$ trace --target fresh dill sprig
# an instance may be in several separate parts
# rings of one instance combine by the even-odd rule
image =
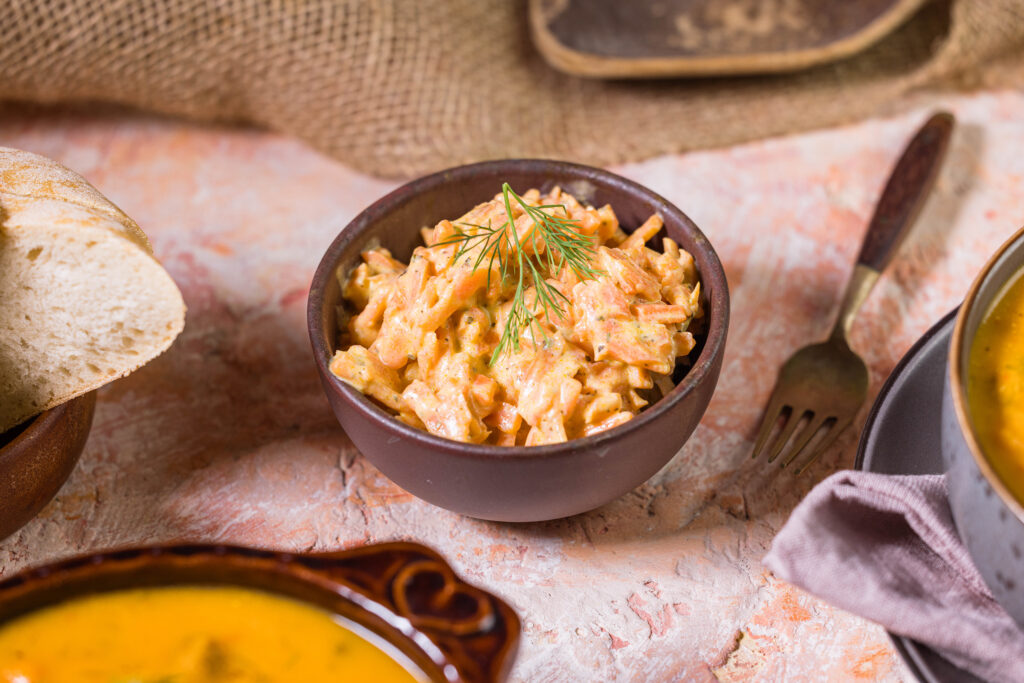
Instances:
[[[486,262],[488,270],[487,288],[491,288],[491,275],[495,261],[498,265],[502,282],[514,277],[516,286],[506,323],[489,363],[493,365],[501,354],[513,349],[519,352],[521,332],[528,327],[533,343],[537,344],[536,330],[545,340],[548,336],[539,322],[541,314],[549,320],[554,316],[564,318],[563,303],[569,303],[568,298],[557,288],[546,281],[545,275],[556,276],[567,266],[579,279],[593,279],[602,273],[589,265],[596,252],[593,238],[580,232],[580,224],[570,216],[562,204],[531,206],[507,184],[503,183],[502,194],[507,220],[497,227],[463,223],[455,225],[455,235],[433,245],[437,247],[458,244],[455,261],[477,248],[473,271]],[[522,238],[515,228],[512,205],[514,200],[534,224]],[[532,285],[535,291],[532,304],[526,302],[526,291]],[[523,248],[528,245],[533,253],[527,255]],[[467,232],[461,228],[471,228],[475,232]],[[541,254],[540,244],[546,246]],[[515,254],[514,260],[505,257]]]

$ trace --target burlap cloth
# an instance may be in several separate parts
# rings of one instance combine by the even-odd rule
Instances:
[[[292,134],[357,169],[384,176],[409,176],[467,161],[510,156],[557,157],[604,165],[671,152],[724,145],[891,112],[939,90],[1024,85],[1024,0],[942,0],[928,4],[898,31],[854,58],[797,74],[765,78],[624,82],[603,82],[570,77],[553,70],[539,57],[528,35],[526,3],[500,0],[7,0],[0,12],[0,99],[42,102],[106,101],[203,120],[247,121]]]

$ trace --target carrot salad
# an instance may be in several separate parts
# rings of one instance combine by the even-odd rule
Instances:
[[[499,195],[457,219],[421,229],[424,245],[415,249],[407,265],[381,247],[365,250],[360,264],[349,272],[338,271],[345,305],[340,314],[340,346],[330,364],[330,371],[410,425],[453,440],[509,446],[550,444],[590,435],[623,424],[672,387],[671,375],[678,361],[695,347],[691,322],[702,317],[700,287],[693,257],[670,238],[662,239],[660,252],[646,245],[662,228],[662,217],[654,214],[629,235],[623,231],[610,205],[594,209],[556,187],[545,195],[535,189],[515,197],[524,204],[511,204]],[[586,269],[569,268],[537,234],[537,210],[557,215],[586,243]],[[513,256],[531,256],[530,267],[516,268]],[[500,242],[486,243],[486,230],[499,234]],[[502,345],[503,335],[512,335],[512,343]],[[525,314],[528,324],[512,325]]]

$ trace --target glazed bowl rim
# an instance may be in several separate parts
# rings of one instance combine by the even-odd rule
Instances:
[[[965,345],[966,323],[977,302],[982,287],[986,285],[993,270],[1004,255],[1015,247],[1024,248],[1024,228],[1021,228],[1005,241],[987,261],[973,282],[957,314],[947,358],[947,377],[950,384],[951,399],[958,425],[976,465],[988,484],[995,491],[1006,508],[1013,512],[1020,523],[1024,524],[1024,504],[1012,494],[995,471],[982,449],[976,435],[967,407],[966,387],[962,375],[962,352]],[[1011,277],[1017,276],[1022,271],[1019,267]],[[1000,286],[1006,286],[1004,281]]]
[[[416,668],[434,680],[429,671],[402,650],[393,635],[419,650],[442,677],[452,680],[448,668],[455,669],[458,681],[466,681],[462,658],[473,653],[463,641],[478,634],[453,632],[449,640],[431,636],[430,631],[439,630],[435,624],[417,622],[446,618],[404,612],[390,590],[379,594],[343,573],[339,575],[331,565],[381,553],[409,553],[415,557],[399,561],[400,572],[426,564],[449,579],[456,592],[469,590],[487,603],[492,611],[483,622],[485,631],[497,623],[504,624],[505,634],[496,640],[497,650],[485,656],[503,681],[516,660],[522,634],[522,619],[507,601],[487,587],[465,579],[438,550],[417,541],[398,539],[324,551],[291,551],[216,542],[178,542],[119,546],[66,556],[23,568],[14,574],[0,578],[0,605],[10,607],[10,601],[31,601],[31,596],[67,590],[68,595],[8,614],[0,620],[0,625],[60,604],[92,596],[142,588],[170,588],[180,586],[230,586],[263,593],[300,602],[374,632],[376,637],[401,650]],[[350,605],[353,611],[381,624],[393,634],[380,633],[369,624],[322,599],[296,596],[288,591],[250,578],[254,575],[281,578]],[[229,576],[217,575],[210,579],[198,579],[190,574],[195,570],[226,570]],[[172,578],[150,583],[144,576],[153,569],[166,571]],[[131,576],[143,576],[143,582],[132,581]]]
[[[24,426],[18,434],[9,442],[0,446],[0,461],[4,460],[16,452],[22,453],[28,442],[38,434],[54,428],[59,421],[65,417],[70,404],[83,398],[87,399],[91,393],[95,399],[95,392],[90,392],[77,396],[34,416],[11,428],[13,430]]]
[[[517,158],[486,161],[457,166],[430,174],[404,184],[377,200],[361,212],[342,229],[327,248],[314,274],[307,303],[307,325],[317,366],[323,380],[331,383],[349,407],[400,439],[408,439],[425,447],[467,459],[497,459],[538,460],[572,456],[576,452],[610,448],[614,442],[668,415],[669,411],[690,396],[702,382],[713,379],[716,362],[724,353],[729,317],[729,295],[725,271],[711,243],[693,220],[671,202],[643,185],[601,168],[557,160]],[[695,250],[700,250],[705,266],[700,273],[701,281],[716,285],[708,294],[708,316],[714,308],[701,352],[682,380],[665,396],[624,424],[594,435],[541,446],[503,446],[467,443],[441,437],[405,424],[379,407],[360,392],[336,377],[329,370],[330,351],[325,342],[322,315],[324,293],[342,255],[358,237],[371,229],[379,218],[418,195],[481,173],[492,173],[510,165],[518,171],[555,175],[561,173],[587,179],[598,178],[616,191],[639,196],[664,208],[672,220],[694,234]]]

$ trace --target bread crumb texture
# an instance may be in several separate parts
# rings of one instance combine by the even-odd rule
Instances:
[[[79,176],[45,157],[0,147],[0,433],[37,414],[131,372],[167,349],[183,328],[185,307],[178,287],[154,257],[148,240],[139,226]]]

